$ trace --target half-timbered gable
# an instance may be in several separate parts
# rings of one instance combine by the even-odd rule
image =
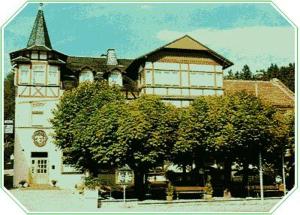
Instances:
[[[169,101],[177,106],[187,106],[195,97],[205,95],[223,95],[223,70],[233,64],[231,62],[192,38],[186,35],[164,46],[138,58],[134,60],[127,70],[131,78],[136,80],[141,94],[153,94],[161,96],[165,101]]]

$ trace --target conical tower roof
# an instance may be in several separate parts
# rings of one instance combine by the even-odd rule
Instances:
[[[32,30],[27,44],[27,48],[35,46],[42,46],[52,49],[52,48],[48,32],[43,12],[42,7],[40,7],[37,14]]]

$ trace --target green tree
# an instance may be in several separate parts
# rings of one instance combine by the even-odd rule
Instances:
[[[15,110],[15,95],[14,78],[14,74],[15,73],[11,72],[5,77],[4,82],[4,119],[7,120],[14,120]]]
[[[123,146],[123,150],[126,152],[125,161],[134,171],[135,175],[135,189],[139,199],[143,199],[145,189],[143,180],[145,175],[149,170],[158,166],[163,166],[164,162],[167,158],[168,151],[172,148],[171,144],[175,141],[172,138],[174,134],[178,120],[174,119],[175,114],[172,114],[173,107],[169,106],[162,102],[159,97],[151,96],[143,96],[126,105],[125,109],[120,116],[119,125],[117,132],[119,143]]]
[[[235,79],[235,77],[231,69],[230,71],[229,69],[228,73],[224,78],[224,79],[231,80]]]
[[[15,116],[15,93],[14,78],[14,74],[15,73],[11,72],[5,77],[4,82],[4,120],[14,120]],[[13,134],[5,134],[4,137],[5,141],[4,148],[4,157],[5,163],[9,161],[10,161],[10,155],[13,154],[14,146],[14,138]]]
[[[95,140],[91,136],[89,137],[86,135],[93,124],[90,123],[95,123],[94,116],[95,112],[110,102],[120,101],[124,101],[124,98],[118,87],[111,87],[105,82],[96,82],[92,83],[88,82],[83,82],[78,87],[69,91],[65,91],[53,113],[53,117],[51,121],[54,131],[54,143],[62,150],[65,163],[69,164],[82,171],[88,170],[92,175],[96,175],[99,171],[98,161],[94,159],[93,153],[93,145]]]
[[[175,155],[175,162],[183,166],[193,162],[198,166],[204,165],[204,159],[207,163],[211,157],[224,164],[224,186],[228,188],[230,183],[231,167],[232,162],[237,162],[243,165],[244,171],[243,184],[244,188],[248,179],[248,165],[251,164],[257,165],[258,158],[258,154],[260,150],[264,153],[269,147],[271,142],[270,131],[271,121],[274,111],[268,107],[264,106],[259,99],[244,92],[234,94],[221,97],[200,97],[189,107],[188,111],[183,118],[178,130],[178,139],[174,146],[173,151]]]
[[[234,144],[230,146],[233,157],[238,162],[243,165],[243,188],[245,188],[248,183],[248,168],[249,164],[258,165],[258,156],[259,152],[264,153],[269,147],[271,143],[271,138],[270,127],[272,124],[272,118],[274,113],[273,109],[263,105],[259,99],[244,92],[241,92],[230,96],[230,106],[231,113],[227,115],[227,122],[221,131],[221,135],[225,133],[225,141],[221,142],[224,148],[228,148],[227,144]]]
[[[181,121],[178,128],[177,135],[177,140],[172,150],[173,162],[182,168],[185,176],[187,166],[195,167],[192,171],[193,179],[199,183],[202,182],[197,173],[201,169],[199,168],[204,168],[205,163],[208,162],[210,148],[207,144],[207,138],[210,131],[211,133],[211,125],[208,119],[208,109],[209,111],[208,100],[212,97],[199,97],[186,109],[182,113]],[[186,178],[183,179],[186,180]]]
[[[245,80],[252,80],[253,78],[252,72],[251,71],[248,65],[244,65],[240,74],[240,79]]]
[[[282,168],[284,168],[282,161],[285,160],[286,170],[287,174],[294,177],[294,160],[295,138],[295,130],[294,126],[295,120],[294,111],[280,112],[279,111],[274,114],[273,120],[273,124],[271,128],[272,139],[272,143],[266,152],[265,157],[267,163],[271,164],[273,168],[277,175],[281,175]],[[290,177],[289,186],[291,189],[294,184],[293,177]]]

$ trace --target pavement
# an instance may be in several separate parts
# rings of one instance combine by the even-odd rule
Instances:
[[[96,201],[91,199],[87,199],[82,195],[72,190],[41,190],[19,189],[10,190],[11,194],[30,212],[185,212],[183,213],[190,212],[269,212],[280,200],[280,198],[266,198],[263,202],[259,199],[255,199],[233,198],[229,200],[225,200],[222,198],[216,198],[213,200],[175,200],[170,202],[159,200],[161,201],[156,200],[134,201],[129,201],[125,203],[121,201],[102,201],[100,209],[96,207]]]

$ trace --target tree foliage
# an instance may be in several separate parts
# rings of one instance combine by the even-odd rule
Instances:
[[[86,135],[91,127],[95,120],[92,120],[95,112],[108,103],[116,101],[125,101],[123,96],[117,87],[111,87],[105,82],[96,82],[92,83],[88,82],[83,82],[78,87],[64,93],[59,102],[56,108],[53,112],[54,117],[51,120],[54,130],[54,142],[60,149],[61,147],[64,157],[64,161],[80,170],[88,170],[95,174],[98,172],[98,162],[93,157],[92,147],[93,136],[88,136]]]
[[[15,106],[15,95],[14,78],[14,74],[15,73],[11,72],[5,77],[4,82],[4,119],[7,120],[14,120]]]
[[[144,191],[144,175],[152,169],[164,165],[164,161],[170,161],[183,167],[189,165],[196,164],[196,168],[205,167],[205,162],[214,159],[228,167],[225,171],[229,178],[232,162],[243,164],[246,184],[248,164],[257,165],[259,152],[263,153],[265,160],[272,162],[270,154],[274,153],[280,149],[293,147],[294,133],[293,129],[294,117],[293,113],[283,114],[277,112],[272,108],[265,105],[257,98],[244,92],[222,96],[205,96],[195,99],[191,105],[185,108],[180,108],[164,103],[160,97],[145,95],[131,101],[126,102],[119,88],[109,86],[104,82],[80,84],[78,88],[65,92],[54,113],[54,117],[51,121],[54,127],[55,144],[62,149],[66,163],[70,164],[81,170],[88,170],[96,175],[103,169],[112,169],[126,165],[130,166],[135,172],[135,184],[137,193],[142,200]]]
[[[4,96],[3,94],[4,100],[4,120],[14,120],[15,118],[15,93],[14,78],[14,74],[15,73],[11,72],[5,77],[4,82]],[[5,134],[4,136],[5,140],[4,149],[4,158],[5,162],[6,162],[10,161],[10,157],[13,153],[14,147],[14,138],[13,134]]]

